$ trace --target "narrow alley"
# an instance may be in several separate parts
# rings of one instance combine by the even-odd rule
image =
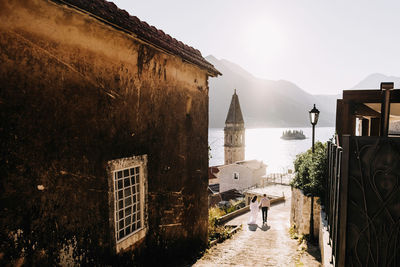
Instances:
[[[306,250],[302,250],[297,240],[291,239],[289,235],[290,198],[290,186],[285,191],[286,201],[272,206],[268,215],[268,223],[262,227],[262,220],[260,212],[257,221],[257,226],[249,226],[247,223],[249,212],[228,222],[229,225],[243,225],[242,229],[231,238],[222,243],[218,244],[207,251],[202,258],[197,261],[193,266],[197,267],[210,266],[306,266],[311,267],[316,266],[320,266],[320,262],[310,254],[315,254],[320,257],[315,249],[310,248],[310,253]]]

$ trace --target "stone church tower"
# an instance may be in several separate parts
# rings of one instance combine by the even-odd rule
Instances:
[[[231,164],[237,161],[243,161],[245,157],[245,133],[244,122],[239,102],[238,96],[235,89],[231,102],[227,117],[225,123],[224,136],[225,164]]]

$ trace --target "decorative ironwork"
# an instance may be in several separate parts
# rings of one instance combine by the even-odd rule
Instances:
[[[328,221],[329,232],[330,240],[330,244],[332,247],[332,257],[331,261],[333,264],[334,259],[338,260],[338,248],[337,246],[339,237],[338,235],[339,213],[340,178],[341,161],[342,153],[342,148],[328,141],[328,175],[326,183],[327,189],[326,191],[327,193],[324,206]]]
[[[343,149],[332,143],[328,143],[328,175],[326,183],[327,191],[324,205],[328,221],[334,266],[400,266],[400,138],[358,137],[343,136]]]
[[[346,262],[346,266],[400,266],[400,260],[400,148],[400,140],[396,138],[372,138],[352,137],[350,141],[350,157],[349,162],[348,185],[349,190],[347,208]]]

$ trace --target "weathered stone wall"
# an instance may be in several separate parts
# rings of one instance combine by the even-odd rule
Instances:
[[[304,195],[301,190],[292,187],[292,194],[291,207],[290,222],[291,226],[295,226],[296,230],[300,234],[310,234],[310,218],[311,202],[311,198]],[[318,204],[318,197],[314,197],[313,216],[314,214],[314,237],[318,238],[319,234],[320,218],[320,204]]]
[[[0,197],[1,260],[8,261],[22,256],[21,250],[25,251],[27,265],[53,264],[61,248],[74,244],[74,258],[88,264],[120,262],[113,254],[109,227],[107,161],[135,155],[148,154],[148,207],[149,229],[146,239],[136,246],[140,254],[154,253],[152,260],[174,251],[186,253],[205,245],[207,241],[207,182],[208,152],[207,148],[208,104],[208,92],[207,73],[177,57],[142,42],[130,35],[79,11],[46,0],[18,1],[0,1],[0,136],[1,140],[0,173],[1,178]],[[125,255],[123,259],[132,259]]]

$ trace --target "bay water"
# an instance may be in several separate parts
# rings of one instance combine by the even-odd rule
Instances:
[[[297,154],[304,152],[312,147],[312,127],[306,128],[258,128],[246,129],[245,136],[245,160],[250,160],[254,159],[261,160],[267,165],[267,174],[272,173],[286,173],[289,169],[293,170],[293,162]],[[222,128],[209,128],[209,145],[211,148],[211,158],[209,161],[209,166],[224,165],[224,133]],[[333,137],[335,129],[334,127],[315,127],[315,141],[325,142]],[[304,140],[285,140],[281,139],[282,133],[287,130],[302,130],[306,137]]]

